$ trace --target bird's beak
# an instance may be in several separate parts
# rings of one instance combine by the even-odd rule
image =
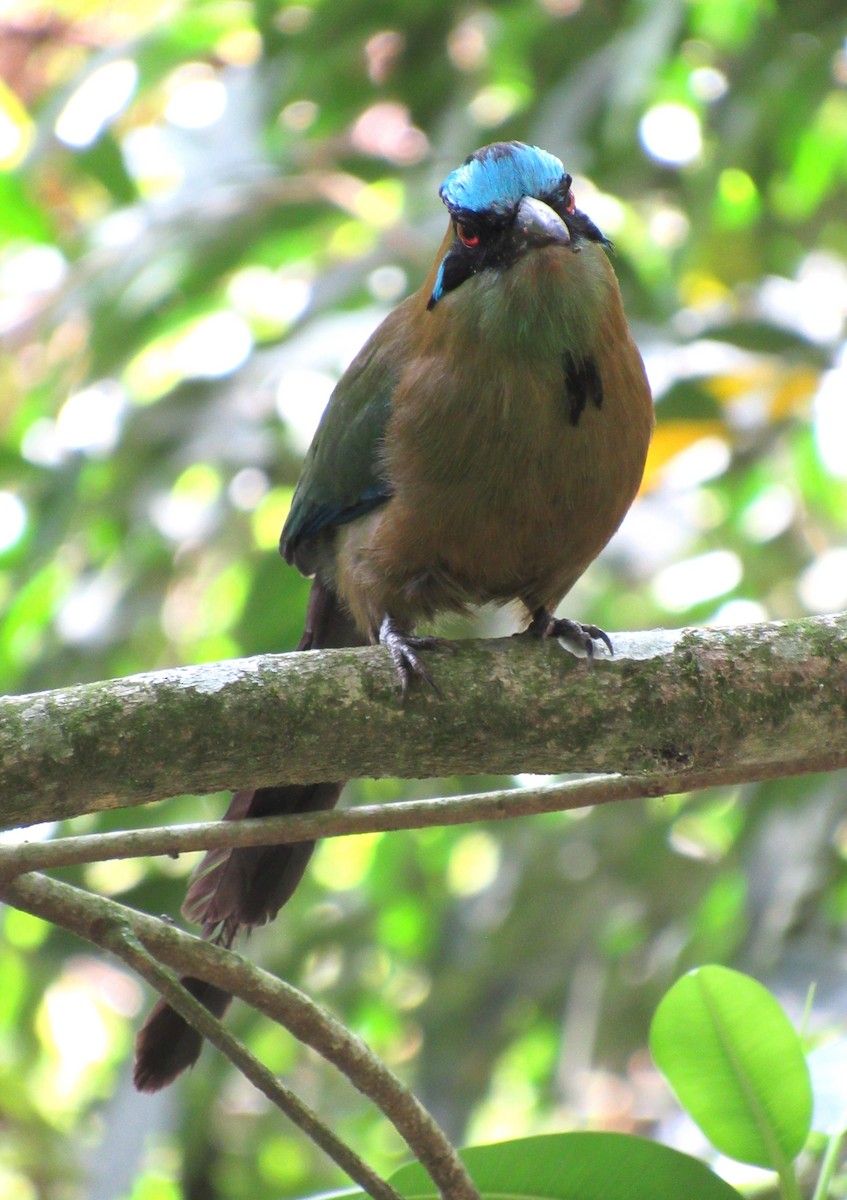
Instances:
[[[570,233],[564,221],[550,206],[533,197],[525,197],[519,205],[515,219],[514,236],[518,245],[524,248],[537,248],[555,243],[566,245],[570,243]]]

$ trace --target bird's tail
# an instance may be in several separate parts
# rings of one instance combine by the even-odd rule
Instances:
[[[314,847],[314,841],[295,844],[214,850],[207,853],[195,872],[182,909],[184,917],[203,926],[203,936],[228,948],[242,927],[253,927],[272,921],[299,884]],[[202,1036],[161,999],[139,1032],[136,1042],[134,1082],[139,1091],[158,1091],[196,1061],[202,1046]],[[223,819],[230,820],[330,809],[336,804],[344,783],[320,783],[308,785],[273,786],[235,793]],[[297,649],[303,650],[364,644],[364,640],[332,591],[316,579],[310,593],[305,630]],[[217,1017],[224,1015],[232,996],[209,983],[189,976],[181,978],[183,985]]]

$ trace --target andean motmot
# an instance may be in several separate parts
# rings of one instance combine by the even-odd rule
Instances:
[[[484,603],[520,603],[532,634],[578,638],[590,656],[596,638],[612,646],[604,631],[551,614],[615,532],[639,489],[653,424],[651,395],[641,358],[628,328],[616,277],[607,256],[608,240],[576,204],[571,178],[557,157],[536,147],[510,141],[481,147],[446,178],[439,193],[450,214],[448,228],[425,283],[383,321],[339,380],[311,444],[281,537],[283,558],[313,580],[300,650],[381,642],[391,652],[404,694],[414,677],[431,678],[421,655],[437,640],[415,633],[419,621]],[[297,887],[314,843],[209,851],[191,882],[183,912],[217,942],[229,947],[239,929],[270,922]],[[201,1037],[161,1001],[138,1036],[135,1081],[140,1090],[158,1090],[197,1059]],[[326,809],[336,805],[343,783],[319,783],[236,792],[225,819]],[[208,983],[182,980],[215,1014],[223,1014],[231,997]]]

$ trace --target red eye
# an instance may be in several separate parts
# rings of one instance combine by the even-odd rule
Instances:
[[[575,197],[572,190],[568,192],[566,200],[566,211],[571,214],[575,209]]]
[[[465,231],[461,224],[457,224],[456,229],[457,234],[462,243],[466,246],[472,248],[478,245],[480,240],[479,236]]]

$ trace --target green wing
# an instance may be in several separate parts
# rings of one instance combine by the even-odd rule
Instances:
[[[403,365],[398,349],[401,345],[395,326],[402,322],[403,304],[376,330],[340,380],[330,398],[307,455],[280,541],[280,550],[285,560],[311,571],[309,544],[323,530],[352,521],[387,501],[392,494],[390,484],[382,472],[381,449],[391,407],[391,398]]]

